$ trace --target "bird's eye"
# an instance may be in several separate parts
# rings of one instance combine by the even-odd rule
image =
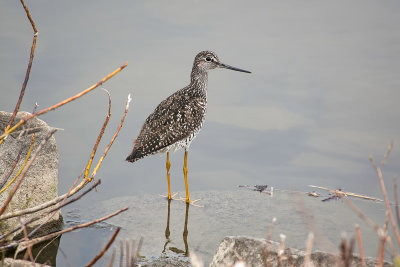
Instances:
[[[211,57],[206,57],[206,61],[208,62],[212,61]]]

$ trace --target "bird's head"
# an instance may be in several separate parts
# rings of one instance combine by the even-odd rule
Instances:
[[[245,70],[228,65],[221,62],[220,61],[215,53],[211,51],[202,51],[196,55],[194,62],[194,66],[205,71],[217,68],[224,68],[233,70],[248,73],[252,73],[249,71]]]

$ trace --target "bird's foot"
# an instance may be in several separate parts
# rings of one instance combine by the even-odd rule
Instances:
[[[174,197],[178,195],[178,193],[175,193],[169,196],[170,195],[159,195],[159,196],[167,199],[168,200],[182,200],[179,198],[180,199]]]
[[[204,206],[196,204],[196,202],[200,201],[202,199],[192,200],[184,198],[183,199],[182,197],[178,199],[186,203],[187,204],[189,204],[193,206],[200,207],[204,207]]]

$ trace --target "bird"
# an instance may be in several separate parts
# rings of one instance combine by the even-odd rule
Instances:
[[[191,143],[201,129],[206,116],[207,102],[207,93],[208,71],[217,68],[222,68],[247,73],[252,72],[222,63],[214,52],[210,51],[201,51],[196,55],[194,60],[190,78],[190,84],[174,93],[161,102],[147,118],[142,126],[138,136],[134,140],[134,146],[126,161],[130,162],[134,162],[146,156],[161,153],[167,153],[166,165],[168,189],[168,200],[173,199],[170,188],[170,174],[169,172],[171,164],[169,160],[169,152],[181,149],[185,149],[183,169],[186,193],[186,199],[181,198],[188,204],[193,204],[198,200],[192,201],[190,200],[187,175],[188,170],[187,165],[188,150]]]

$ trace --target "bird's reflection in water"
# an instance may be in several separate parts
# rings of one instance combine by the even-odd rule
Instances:
[[[167,224],[165,232],[165,237],[166,239],[162,253],[165,253],[167,249],[177,254],[180,254],[184,256],[189,256],[189,249],[187,240],[188,236],[188,227],[187,229],[188,221],[188,216],[190,203],[186,203],[185,223],[184,224],[183,239],[185,250],[182,250],[176,247],[172,247],[172,246],[167,248],[168,244],[171,242],[170,237],[170,231],[169,227],[170,223],[170,209],[171,199],[169,199],[168,202],[168,207]]]

